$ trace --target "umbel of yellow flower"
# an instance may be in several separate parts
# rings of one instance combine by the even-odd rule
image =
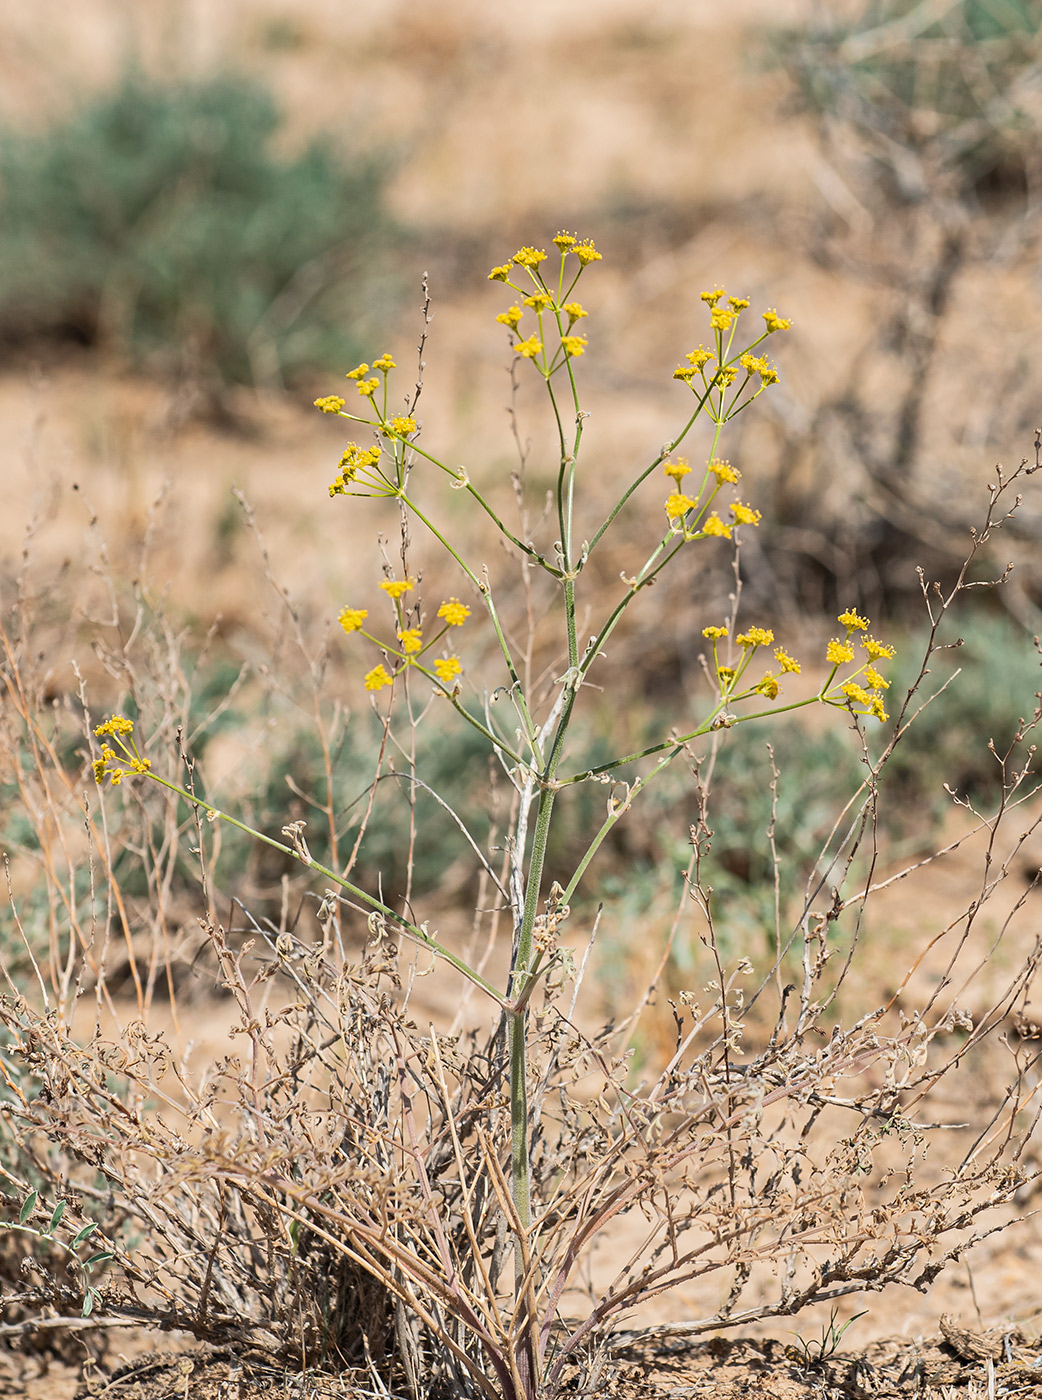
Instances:
[[[461,626],[471,614],[470,608],[454,597],[443,603],[438,610],[437,616],[442,619],[450,626]]]
[[[681,492],[674,492],[669,495],[665,504],[666,513],[670,520],[682,519],[689,510],[696,508],[698,504],[697,500],[692,498]]]
[[[838,639],[833,639],[828,642],[826,653],[827,661],[834,666],[851,662],[854,658],[853,648],[845,642]]]
[[[364,678],[364,686],[367,691],[377,691],[384,687],[393,685],[393,678],[383,664],[379,664],[366,674]]]
[[[737,524],[757,525],[762,517],[760,512],[747,505],[740,503],[734,503],[730,508]]]
[[[732,527],[724,523],[715,511],[703,522],[702,531],[706,536],[731,539]]]
[[[412,580],[407,579],[405,580],[384,580],[378,586],[392,598],[396,600],[400,598],[407,592],[412,590],[414,584]]]
[[[754,626],[748,629],[744,634],[739,634],[736,638],[737,644],[744,647],[770,646],[775,638],[772,630]]]
[[[361,630],[368,615],[367,609],[353,609],[346,606],[339,615],[338,620],[344,631],[349,634],[357,630]]]
[[[458,657],[453,657],[435,659],[433,663],[434,670],[442,683],[447,684],[455,677],[462,673],[462,667]]]

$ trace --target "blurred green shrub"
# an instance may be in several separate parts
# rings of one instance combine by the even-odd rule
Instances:
[[[1008,749],[1022,719],[1031,719],[1042,684],[1039,652],[1025,629],[1003,616],[979,612],[968,619],[962,631],[963,646],[936,654],[913,709],[935,696],[899,743],[883,779],[888,799],[883,805],[895,822],[903,808],[907,823],[927,839],[952,806],[944,785],[976,804],[994,804],[1001,792],[1002,772],[1000,759]],[[895,711],[917,674],[923,647],[912,640],[900,648],[891,686],[891,707]]]
[[[285,159],[271,148],[281,120],[271,96],[253,81],[224,73],[196,83],[165,86],[129,73],[120,86],[40,133],[5,131],[0,142],[0,306],[8,342],[41,333],[100,345],[148,367],[176,368],[221,382],[275,384],[311,368],[353,361],[357,351],[345,327],[357,327],[377,249],[386,244],[391,227],[381,199],[388,161],[373,155],[344,162],[323,141]]]

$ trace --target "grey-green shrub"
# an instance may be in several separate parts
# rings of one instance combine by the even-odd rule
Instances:
[[[389,161],[371,156],[345,161],[328,142],[317,141],[298,155],[282,158],[271,147],[281,119],[270,94],[254,81],[224,73],[197,82],[163,86],[130,72],[119,86],[38,133],[6,131],[0,140],[0,308],[9,341],[41,332],[108,347],[136,362],[169,367],[185,361],[226,382],[274,382],[307,369],[351,360],[355,349],[346,326],[357,334],[362,292],[362,266],[389,231],[381,193]]]

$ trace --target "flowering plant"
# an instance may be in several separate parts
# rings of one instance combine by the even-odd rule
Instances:
[[[706,619],[701,629],[712,687],[702,715],[642,748],[575,770],[568,766],[568,739],[581,690],[594,678],[608,641],[648,588],[687,550],[718,548],[759,524],[762,514],[738,493],[743,472],[720,454],[724,427],[780,379],[764,347],[791,322],[770,308],[748,329],[749,300],[717,288],[703,293],[710,342],[689,352],[672,376],[686,396],[674,437],[635,472],[591,535],[580,539],[577,526],[585,420],[578,363],[586,351],[588,311],[577,298],[578,281],[602,258],[592,242],[561,232],[553,240],[555,254],[525,246],[488,275],[513,295],[496,320],[505,327],[515,361],[543,381],[558,446],[553,506],[556,539],[539,545],[508,526],[497,504],[466,467],[448,465],[425,445],[417,412],[418,389],[399,414],[389,407],[395,360],[388,352],[346,374],[355,399],[330,394],[315,401],[322,413],[365,430],[367,438],[343,447],[329,497],[378,497],[398,501],[404,521],[420,524],[459,568],[459,592],[424,608],[418,579],[406,569],[379,582],[384,622],[374,619],[372,600],[350,599],[339,612],[339,624],[359,653],[363,689],[389,718],[399,697],[421,683],[483,737],[509,777],[514,793],[509,877],[495,880],[513,925],[512,957],[500,985],[433,936],[425,923],[311,856],[297,823],[284,830],[288,843],[253,832],[332,882],[340,897],[365,910],[375,931],[395,930],[444,959],[489,997],[502,1025],[509,1120],[509,1168],[500,1207],[515,1249],[514,1309],[505,1323],[497,1311],[468,1321],[505,1393],[530,1397],[542,1393],[560,1296],[575,1267],[577,1250],[567,1250],[550,1265],[537,1243],[546,1225],[533,1217],[531,1178],[533,1160],[530,1057],[533,993],[560,984],[568,959],[558,940],[574,896],[600,847],[646,786],[701,737],[817,703],[885,723],[887,679],[881,668],[895,649],[869,634],[869,620],[847,607],[824,653],[821,683],[812,694],[782,698],[787,678],[801,675],[801,662],[764,626]],[[464,492],[511,551],[553,583],[560,666],[549,689],[528,684],[486,571],[456,543],[412,490],[414,472],[438,473],[450,489]],[[621,583],[602,618],[582,632],[584,573],[610,531],[620,528],[630,512],[645,510],[655,482],[665,477],[662,526],[648,555]],[[566,880],[547,884],[546,865],[556,802],[563,790],[591,783],[607,786],[607,811]],[[130,720],[117,714],[94,731],[105,742],[94,765],[96,780],[118,784],[129,774],[149,777],[223,820],[236,820],[162,777],[138,749]],[[482,613],[504,667],[507,720],[470,681],[465,639]],[[723,976],[714,985],[733,1046],[736,1003]],[[395,1264],[430,1288],[429,1263],[406,1265],[396,1253]],[[708,425],[708,444],[693,467],[695,425]],[[439,1286],[459,1301],[451,1266]],[[637,776],[624,783],[620,773],[637,764]],[[573,1349],[586,1334],[581,1328],[568,1345]]]

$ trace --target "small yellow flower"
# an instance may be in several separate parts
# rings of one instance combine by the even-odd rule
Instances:
[[[765,367],[758,370],[760,377],[762,386],[767,386],[775,384],[779,382],[779,373],[775,367]]]
[[[595,249],[592,240],[587,240],[574,246],[573,250],[583,267],[595,261],[602,260],[602,254]]]
[[[314,406],[320,409],[322,412],[330,414],[339,414],[343,408],[345,402],[342,397],[334,395],[330,395],[314,400]]]
[[[357,381],[362,379],[367,373],[369,369],[369,365],[363,362],[347,373],[345,377],[350,380]]]
[[[757,357],[746,351],[739,359],[739,365],[749,374],[757,372],[762,374],[767,372],[768,368],[768,363],[766,357]]]
[[[725,626],[709,626],[702,629],[702,636],[715,641],[728,637],[728,628]]]
[[[732,526],[725,524],[714,511],[704,522],[702,528],[703,535],[731,539]]]
[[[674,371],[672,377],[677,380],[688,382],[695,376],[698,371],[692,366],[682,366],[678,365]]]
[[[708,472],[715,476],[719,483],[737,484],[741,477],[741,472],[730,464],[728,460],[713,459],[708,465]]]
[[[682,492],[672,492],[665,503],[666,513],[670,520],[681,519],[689,511],[696,508],[698,504],[697,499],[693,499]]]
[[[553,299],[548,292],[538,292],[524,298],[524,305],[537,311],[544,311],[553,305]]]
[[[364,676],[364,686],[367,691],[377,691],[382,688],[393,684],[393,678],[383,664],[379,664]]]
[[[772,333],[781,330],[786,330],[791,328],[791,320],[780,317],[774,308],[763,313],[763,318],[766,324],[768,333]]]
[[[454,678],[462,673],[462,667],[458,657],[453,657],[434,659],[433,667],[440,681],[447,685]]]
[[[860,617],[853,609],[848,609],[843,614],[839,615],[837,620],[849,630],[857,630],[866,631],[869,625],[869,619]]]
[[[588,343],[587,337],[575,335],[564,335],[561,340],[562,346],[567,356],[572,357],[577,357],[583,354]]]
[[[828,644],[826,654],[828,662],[834,666],[851,662],[854,658],[853,648],[845,642],[838,639],[831,639]]]
[[[398,600],[407,592],[412,590],[414,586],[414,581],[406,579],[401,581],[395,580],[386,580],[380,583],[379,587],[393,599]]]
[[[891,646],[882,643],[871,637],[866,637],[861,644],[872,660],[893,659],[897,651]]]
[[[452,597],[441,605],[436,616],[443,619],[449,626],[461,626],[471,614],[470,608],[455,597]]]
[[[889,717],[883,706],[883,698],[879,695],[872,695],[868,712],[875,717],[882,723],[886,723]]]
[[[724,288],[718,288],[712,291],[705,291],[700,294],[700,299],[714,309],[718,302],[725,294]]]
[[[711,314],[711,318],[710,322],[712,329],[722,331],[727,331],[730,327],[734,319],[734,313],[726,310],[721,307],[713,307]]]
[[[780,687],[778,681],[771,673],[767,673],[753,688],[754,692],[762,695],[770,700],[776,699],[780,691]]]
[[[543,346],[537,335],[534,334],[525,340],[520,341],[514,348],[516,354],[529,359],[534,359],[542,352]]]
[[[358,391],[361,396],[372,398],[376,390],[379,386],[379,380],[373,378],[361,380],[357,385]]]
[[[784,673],[801,674],[801,669],[800,663],[794,658],[783,648],[777,648],[774,653],[775,658],[781,667]]]
[[[363,449],[351,441],[340,457],[338,465],[344,475],[345,482],[353,479],[359,470],[376,465],[381,455],[381,448],[375,444],[369,448]]]
[[[867,706],[871,705],[871,698],[865,689],[856,682],[852,681],[840,687],[841,693],[855,703]]]
[[[882,690],[888,688],[890,683],[874,666],[867,666],[864,671],[864,678],[869,687]]]
[[[731,296],[728,296],[728,302],[732,309],[736,314],[749,307],[750,303],[749,299]]]
[[[396,416],[386,421],[381,427],[381,431],[385,436],[404,439],[417,431],[417,425],[415,419],[410,416]]]
[[[737,376],[737,368],[733,365],[723,365],[716,372],[714,377],[715,381],[715,387],[720,388],[729,387],[734,381]]]
[[[562,309],[569,315],[569,324],[573,324],[578,320],[585,318],[588,314],[581,304],[575,301],[564,304]]]
[[[741,503],[734,503],[730,508],[737,524],[744,524],[757,525],[763,516],[761,512]]]
[[[749,628],[747,632],[736,637],[737,644],[746,648],[771,645],[775,638],[772,630],[754,626]]]
[[[715,355],[700,344],[697,350],[688,353],[686,357],[693,367],[698,371],[703,370],[707,364],[715,359]]]
[[[488,280],[493,280],[503,282],[507,282],[512,270],[512,265],[509,263],[498,267],[494,267],[488,275]]]
[[[373,362],[372,368],[386,374],[392,369],[397,368],[396,363],[389,352],[385,352],[380,358]]]
[[[684,458],[679,458],[676,463],[667,462],[663,469],[664,474],[675,481],[678,487],[683,477],[689,474],[692,470]]]
[[[101,784],[105,775],[107,764],[107,758],[103,757],[93,761],[92,766],[95,780],[97,784]]]
[[[421,628],[414,627],[397,631],[397,635],[402,645],[402,651],[407,655],[411,655],[421,651],[423,646]]]
[[[547,256],[545,251],[526,246],[517,251],[511,260],[513,264],[531,269],[538,266]]]
[[[717,674],[722,687],[726,689],[734,681],[736,673],[735,668],[728,666],[721,666],[717,668]]]
[[[344,631],[349,634],[357,630],[361,630],[368,615],[367,609],[353,609],[346,606],[338,615],[338,620]]]
[[[516,329],[522,318],[522,311],[519,306],[513,305],[507,311],[503,312],[496,316],[496,321],[501,324],[505,325],[512,330]]]
[[[115,714],[110,719],[95,728],[94,732],[96,736],[101,737],[108,735],[114,736],[131,734],[134,728],[133,721],[121,715]]]

